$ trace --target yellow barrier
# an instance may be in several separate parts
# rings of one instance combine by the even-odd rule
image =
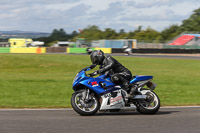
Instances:
[[[70,48],[66,48],[66,53],[70,53]]]
[[[42,53],[46,53],[46,48],[10,48],[10,53],[38,53],[38,54]]]
[[[46,48],[37,48],[36,51],[36,53],[41,54],[42,53],[46,53]]]
[[[110,48],[95,48],[95,50],[101,50],[105,53],[112,53],[112,49]]]

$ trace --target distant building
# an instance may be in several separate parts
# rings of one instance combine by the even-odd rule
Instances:
[[[10,43],[10,47],[27,47],[31,46],[31,45],[33,41],[32,39],[28,38],[11,38],[7,41]]]
[[[33,41],[31,45],[33,47],[40,47],[44,46],[44,42],[38,41]]]
[[[55,44],[51,46],[55,47],[65,47],[70,46],[75,44],[75,42],[61,41],[60,41]]]
[[[136,47],[137,43],[137,40],[135,39],[122,39],[120,40],[100,40],[92,41],[91,46],[91,47],[95,47],[110,48],[136,48],[137,46]]]

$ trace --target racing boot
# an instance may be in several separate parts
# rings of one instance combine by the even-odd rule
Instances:
[[[128,91],[127,89],[128,97],[129,98],[133,98],[134,96],[135,95],[136,95],[138,91],[137,86],[133,85],[134,84],[129,84]]]
[[[138,93],[137,86],[131,84],[131,88],[129,93],[130,97],[134,97],[132,96],[136,95],[137,91]]]
[[[128,82],[124,82],[123,85],[123,89],[126,90],[127,94],[128,94],[128,98],[130,98],[134,96],[137,92],[137,87],[132,84],[131,84]]]
[[[123,85],[123,89],[129,94],[131,89],[129,88],[131,88],[131,84],[127,82],[124,82]]]

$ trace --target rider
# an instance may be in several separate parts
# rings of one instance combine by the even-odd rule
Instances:
[[[99,70],[96,71],[97,74],[102,74],[108,71],[113,73],[111,77],[112,82],[119,85],[123,84],[123,89],[127,91],[129,94],[131,90],[132,95],[131,93],[132,96],[136,91],[135,87],[131,84],[130,85],[129,81],[132,77],[132,75],[130,71],[125,67],[121,64],[115,59],[109,55],[105,57],[104,54],[104,52],[100,50],[96,50],[92,52],[90,58],[91,58],[91,62],[96,65],[100,65]]]

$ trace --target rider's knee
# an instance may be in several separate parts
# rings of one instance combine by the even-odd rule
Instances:
[[[118,84],[120,81],[120,75],[119,74],[115,74],[111,76],[111,79],[113,83]]]

